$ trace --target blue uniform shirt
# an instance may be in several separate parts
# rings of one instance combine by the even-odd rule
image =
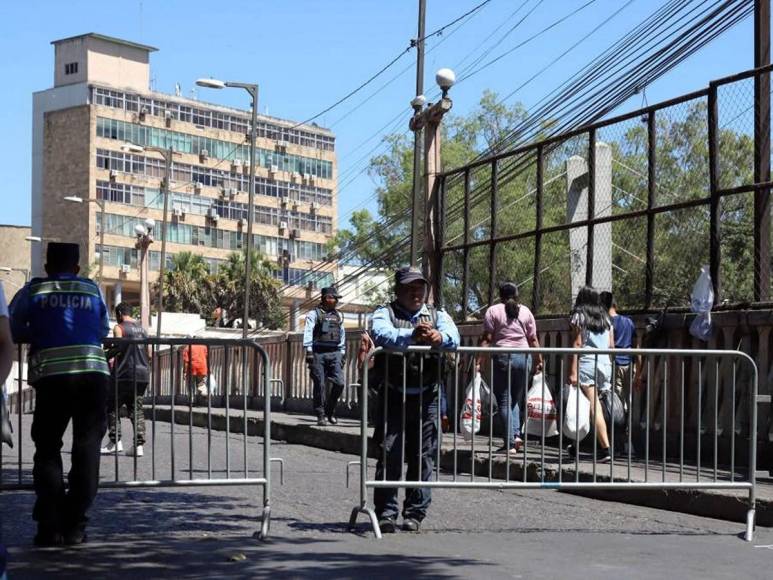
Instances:
[[[91,280],[67,274],[61,274],[45,278],[35,278],[28,283],[16,294],[9,307],[12,334],[15,342],[20,343],[26,342],[30,344],[32,353],[38,350],[76,345],[89,345],[101,347],[103,338],[109,333],[109,321],[105,304],[98,286]]]
[[[385,305],[375,311],[372,318],[372,337],[376,345],[389,348],[406,349],[413,344],[413,328],[396,328],[391,321],[389,310]],[[460,337],[457,327],[448,315],[443,310],[438,310],[436,328],[442,336],[442,342],[439,348],[448,349],[457,349],[460,344]],[[411,323],[417,324],[420,317],[430,317],[430,310],[425,303],[410,319]]]
[[[306,351],[311,352],[313,349],[313,344],[314,340],[313,335],[317,320],[317,308],[314,308],[307,313],[305,323],[303,341],[303,345]],[[341,334],[339,342],[339,350],[341,353],[345,353],[346,347],[345,348],[346,343],[345,330],[342,321],[341,328]]]

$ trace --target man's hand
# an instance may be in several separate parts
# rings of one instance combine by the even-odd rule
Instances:
[[[443,340],[441,333],[437,329],[433,329],[429,331],[426,337],[427,343],[434,347],[438,347],[442,344]]]
[[[577,385],[577,373],[575,372],[571,372],[568,377],[568,381],[570,385]]]

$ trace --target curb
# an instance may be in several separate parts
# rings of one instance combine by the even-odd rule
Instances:
[[[607,501],[612,501],[672,511],[742,523],[746,522],[747,503],[745,497],[703,490],[558,490],[567,493]],[[332,451],[359,456],[361,444],[359,432],[342,432],[333,428],[293,424],[272,420],[271,427],[272,439]],[[773,501],[758,498],[756,508],[756,523],[761,526],[773,527]],[[247,435],[262,436],[264,429],[264,420],[258,417],[247,417]],[[507,478],[507,466],[505,460],[493,460],[491,467],[492,476],[503,480]],[[489,476],[489,462],[487,457],[476,457],[474,464],[475,474],[484,477]],[[459,450],[457,454],[457,469],[465,468],[465,473],[470,474],[470,451]],[[229,417],[229,432],[244,433],[244,421],[241,415],[235,414]],[[218,414],[211,414],[211,426],[214,431],[226,431],[226,416]],[[509,480],[523,480],[523,462],[510,463]],[[454,461],[453,451],[441,451],[441,467],[453,471]],[[193,411],[193,426],[207,428],[207,411]],[[188,409],[175,409],[175,424],[188,425],[190,419]],[[171,409],[155,409],[156,420],[170,422]],[[526,469],[529,480],[537,479],[539,463],[527,463]],[[546,468],[544,479],[548,482],[557,482],[557,470]],[[565,469],[563,478],[574,477],[574,471]],[[592,477],[581,472],[579,481],[589,481]],[[377,457],[369,441],[369,458]],[[609,477],[597,475],[597,481],[609,481]],[[145,417],[150,418],[147,408]]]

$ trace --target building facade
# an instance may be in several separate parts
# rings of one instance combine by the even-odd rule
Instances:
[[[31,238],[31,230],[29,226],[6,225],[0,225],[0,247],[2,251],[0,255],[0,281],[3,285],[6,297],[9,302],[17,291],[22,287],[30,275],[30,246],[35,247],[40,243],[36,240]]]
[[[175,150],[171,173],[167,223],[167,263],[176,253],[190,251],[202,256],[214,273],[232,252],[243,252],[246,243],[249,179],[250,112],[150,90],[150,55],[156,48],[92,33],[52,42],[55,48],[54,87],[33,95],[32,235],[75,242],[81,245],[82,263],[96,277],[102,260],[104,293],[110,306],[121,300],[139,303],[140,280],[134,227],[151,217],[157,223],[149,255],[150,281],[157,279],[160,263],[160,236],[164,202],[163,190],[164,160],[160,154],[149,150],[139,153],[129,151],[127,145]],[[254,247],[277,264],[276,276],[282,283],[285,302],[307,296],[309,292],[335,279],[335,265],[327,263],[326,243],[336,231],[336,167],[335,138],[327,129],[259,115],[256,131],[256,188],[253,235]],[[33,273],[42,272],[42,244],[31,253]],[[66,201],[64,197],[79,197],[83,202]]]

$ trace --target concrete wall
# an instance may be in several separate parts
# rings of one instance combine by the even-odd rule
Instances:
[[[43,197],[42,210],[42,229],[45,237],[80,244],[81,268],[88,266],[93,259],[92,242],[89,233],[95,229],[89,223],[93,216],[91,205],[63,202],[63,196],[78,196],[88,200],[90,196],[90,157],[92,122],[88,105],[46,113],[44,122],[43,173],[42,185]]]
[[[31,228],[27,226],[0,225],[0,267],[8,267],[16,269],[10,272],[0,271],[0,281],[3,285],[8,301],[21,287],[25,281],[25,272],[30,270],[30,254],[29,247],[30,243],[24,238],[31,235]]]
[[[45,118],[47,113],[86,104],[88,100],[88,86],[84,83],[41,91],[33,94],[32,149],[31,196],[31,222],[32,235],[44,237],[43,224],[44,203],[43,196],[43,175],[45,170],[44,157],[44,131],[46,127]],[[33,275],[41,275],[43,271],[40,248],[33,246],[27,252],[31,251],[30,260]]]

